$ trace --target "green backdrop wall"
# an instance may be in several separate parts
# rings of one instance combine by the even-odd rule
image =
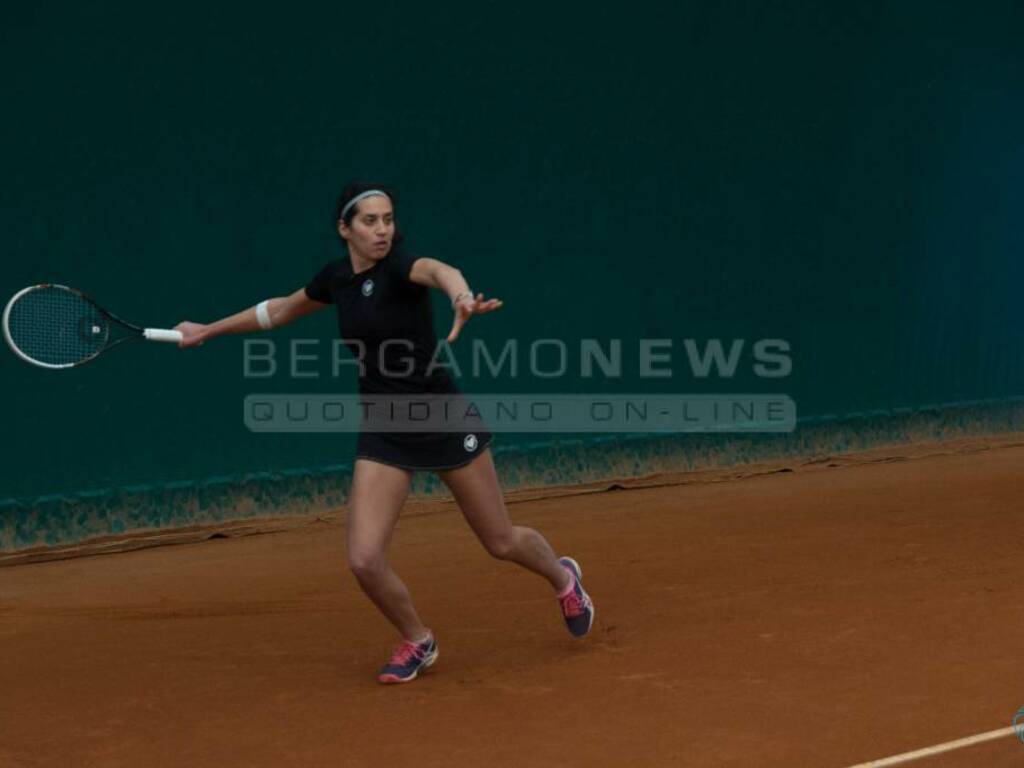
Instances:
[[[463,360],[472,337],[499,346],[508,338],[623,339],[627,375],[617,380],[478,381],[464,385],[484,391],[783,391],[796,401],[801,419],[981,400],[1003,400],[1022,394],[1021,207],[1024,202],[1024,7],[1017,3],[692,3],[575,8],[486,2],[441,6],[378,2],[309,9],[88,7],[82,4],[14,11],[0,32],[6,118],[0,122],[0,240],[3,296],[33,282],[58,281],[80,287],[126,318],[152,325],[209,320],[298,287],[341,250],[331,224],[334,197],[350,178],[382,180],[398,187],[398,217],[413,250],[460,265],[474,287],[507,301],[501,313],[473,321],[455,352]],[[77,371],[54,373],[32,369],[8,354],[0,358],[5,452],[0,497],[30,506],[39,495],[196,480],[256,471],[341,464],[350,460],[351,438],[334,435],[253,435],[242,424],[242,399],[252,392],[353,391],[352,379],[247,381],[242,375],[242,340],[232,337],[186,353],[157,344],[119,350]],[[682,341],[782,338],[791,343],[792,374],[767,384],[752,375],[749,354],[731,379],[698,380],[687,367]],[[636,339],[673,339],[675,376],[664,381],[636,377]],[[335,320],[324,312],[274,336],[331,338]],[[537,436],[504,435],[498,444],[513,447],[536,443]],[[448,327],[449,311],[438,298],[438,328]]]

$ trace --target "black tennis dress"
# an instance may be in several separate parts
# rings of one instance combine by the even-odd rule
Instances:
[[[340,337],[352,353],[364,363],[359,376],[359,395],[378,396],[458,395],[459,391],[445,368],[432,363],[437,345],[429,289],[408,280],[412,266],[418,257],[400,246],[393,246],[387,255],[367,270],[356,274],[347,255],[326,265],[305,287],[306,296],[316,301],[336,305]],[[453,469],[470,463],[491,443],[492,435],[481,426],[478,430],[449,432],[360,432],[355,456],[410,470],[438,470]]]

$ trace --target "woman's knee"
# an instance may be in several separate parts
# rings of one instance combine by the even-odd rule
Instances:
[[[493,557],[500,560],[507,560],[512,558],[518,549],[518,536],[514,528],[498,533],[491,534],[484,538],[482,542],[488,553]]]
[[[348,557],[348,565],[350,570],[360,581],[373,580],[384,572],[386,565],[386,558],[384,553],[368,549],[357,549],[349,550]]]

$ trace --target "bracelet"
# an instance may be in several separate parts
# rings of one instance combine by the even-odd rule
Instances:
[[[256,305],[256,319],[261,329],[266,330],[272,329],[273,325],[268,309],[269,300],[265,300]]]
[[[473,295],[472,291],[465,291],[460,293],[452,300],[452,304],[453,308],[457,305],[457,303],[465,297],[472,299]]]

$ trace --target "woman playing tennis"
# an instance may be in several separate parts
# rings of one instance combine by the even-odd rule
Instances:
[[[208,325],[184,322],[175,327],[185,335],[180,346],[192,347],[219,335],[279,327],[331,305],[336,306],[340,334],[348,348],[361,359],[359,387],[361,395],[457,395],[459,391],[443,367],[431,366],[437,344],[428,288],[440,289],[450,298],[455,316],[447,340],[454,343],[465,323],[474,315],[494,312],[503,302],[473,293],[460,271],[440,261],[416,256],[402,247],[402,237],[396,227],[392,192],[377,186],[350,183],[338,200],[336,229],[347,247],[347,256],[327,264],[306,286],[285,297],[274,298]],[[546,579],[555,591],[568,629],[575,637],[588,634],[595,616],[592,602],[581,584],[581,569],[571,557],[558,558],[540,532],[511,524],[498,481],[486,431],[413,433],[364,431],[359,436],[347,513],[347,553],[349,566],[363,591],[400,633],[402,640],[377,678],[382,683],[408,683],[438,658],[438,642],[416,610],[406,586],[389,564],[388,546],[416,470],[434,471],[450,490],[465,518],[488,552],[496,558],[514,562]]]

